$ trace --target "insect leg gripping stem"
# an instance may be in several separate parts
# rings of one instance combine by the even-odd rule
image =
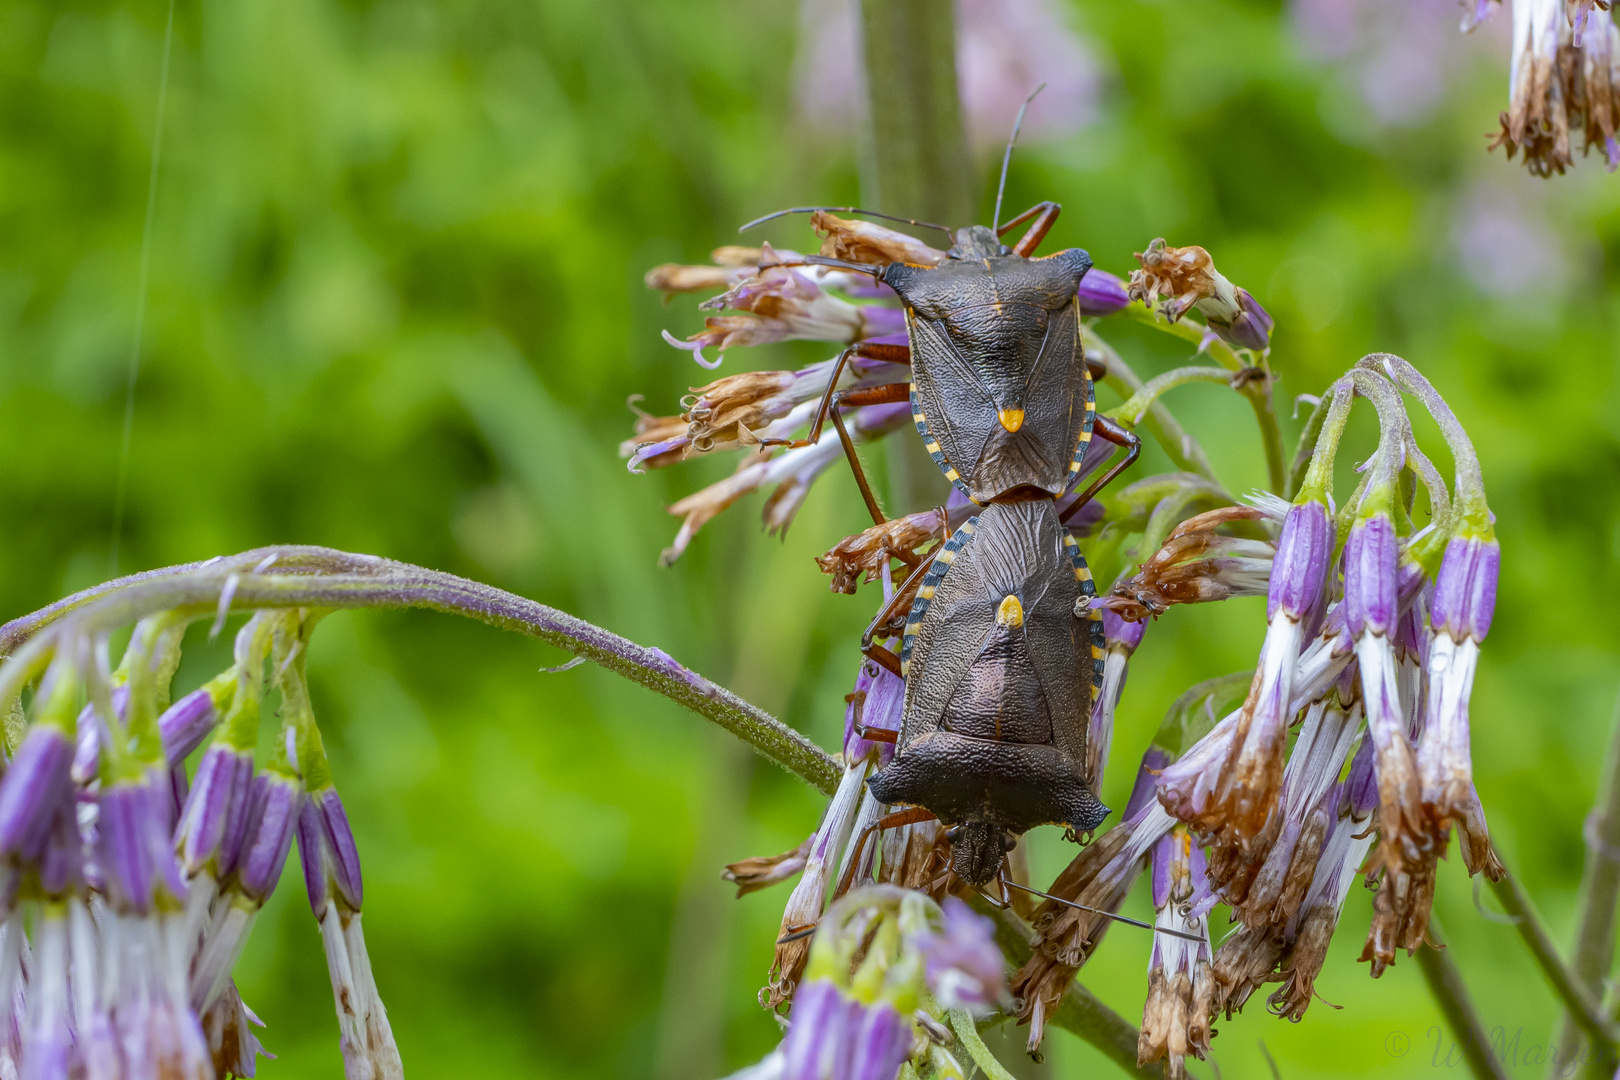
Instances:
[[[1104,474],[1091,484],[1075,502],[1060,515],[1059,522],[1066,525],[1072,517],[1139,457],[1142,445],[1141,439],[1131,430],[1106,417],[1099,414],[1094,421],[1093,434],[1117,446],[1125,447],[1127,452],[1124,458],[1110,467]]]
[[[910,573],[903,584],[893,593],[868,626],[862,636],[861,649],[863,655],[884,667],[898,677],[903,677],[900,660],[891,650],[875,645],[874,640],[878,630],[893,619],[903,601],[910,596],[934,562],[941,547],[937,547]]]

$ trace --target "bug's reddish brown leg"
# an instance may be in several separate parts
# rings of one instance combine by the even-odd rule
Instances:
[[[853,883],[854,875],[860,863],[865,845],[874,833],[887,829],[937,819],[935,814],[921,807],[907,807],[888,814],[869,825],[861,833],[847,862],[835,895],[843,895]]]
[[[1123,459],[1112,466],[1100,477],[1067,509],[1059,517],[1060,524],[1065,524],[1103,488],[1136,460],[1140,453],[1142,444],[1140,438],[1132,431],[1099,414],[1094,419],[1093,435],[1118,446],[1127,447],[1127,453]]]
[[[835,393],[828,412],[837,431],[845,453],[863,498],[875,525],[884,525],[887,520],[879,506],[858,456],[841,413],[842,407],[900,403],[909,400],[909,388],[903,384],[890,384],[885,386]]]
[[[1029,229],[1013,248],[1013,253],[1023,257],[1031,257],[1061,212],[1061,204],[1049,201],[1045,201],[1030,208],[999,227],[997,235],[1003,235],[1018,225],[1034,217],[1036,219]]]
[[[760,445],[799,448],[813,445],[820,439],[827,418],[832,406],[832,400],[845,365],[851,356],[905,364],[910,364],[910,350],[908,346],[867,342],[854,345],[844,350],[839,356],[823,394],[807,438],[797,440],[777,439],[761,440]],[[877,403],[873,402],[853,402],[850,404]]]
[[[883,606],[863,633],[861,647],[862,654],[878,663],[897,676],[902,676],[900,659],[893,652],[875,644],[873,639],[878,629],[894,618],[903,602],[908,602],[941,548],[937,547],[921,561]]]

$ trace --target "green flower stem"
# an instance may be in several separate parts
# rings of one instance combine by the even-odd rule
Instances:
[[[1296,444],[1295,456],[1289,468],[1286,489],[1282,496],[1292,501],[1300,491],[1318,439],[1329,411],[1327,399],[1317,399]]]
[[[1422,946],[1418,949],[1416,959],[1432,994],[1445,1017],[1473,1075],[1480,1080],[1511,1080],[1491,1050],[1486,1032],[1475,1011],[1471,997],[1458,970],[1445,949],[1437,920],[1430,919],[1429,936],[1435,947]]]
[[[1612,968],[1617,905],[1620,901],[1620,704],[1616,707],[1598,798],[1587,826],[1587,854],[1579,893],[1576,937],[1571,953],[1574,972],[1592,996],[1599,997]],[[1563,1064],[1575,1059],[1583,1044],[1582,1029],[1568,1012],[1559,1025],[1554,1061]],[[1569,1074],[1562,1064],[1554,1065],[1553,1074],[1561,1079]],[[1607,1076],[1612,1076],[1615,1063],[1611,1061]]]
[[[1600,1003],[1564,962],[1532,902],[1513,874],[1509,872],[1489,884],[1506,914],[1512,917],[1523,942],[1541,969],[1550,986],[1563,1003],[1574,1023],[1578,1025],[1595,1047],[1601,1047],[1611,1060],[1617,1052],[1616,1029],[1603,1014]]]
[[[972,1016],[965,1009],[953,1009],[946,1013],[950,1026],[974,1062],[989,1080],[1015,1080],[1012,1074],[997,1060],[983,1041]]]
[[[1144,305],[1133,303],[1117,314],[1193,344],[1199,352],[1206,352],[1226,370],[1235,373],[1259,367],[1262,377],[1242,380],[1236,388],[1248,399],[1255,413],[1267,464],[1270,489],[1280,495],[1287,489],[1287,475],[1280,431],[1272,393],[1273,378],[1267,361],[1262,357],[1258,365],[1249,364],[1229,345],[1217,337],[1203,325],[1186,319],[1170,322]]]
[[[1107,411],[1105,415],[1133,427],[1137,426],[1151,405],[1166,392],[1179,386],[1195,382],[1215,383],[1230,386],[1232,373],[1223,368],[1190,366],[1175,369],[1155,377],[1138,390],[1122,405]]]
[[[239,610],[284,607],[329,608],[423,608],[465,616],[499,628],[544,640],[658,692],[738,736],[764,756],[830,795],[842,773],[837,763],[810,740],[741,698],[675,662],[660,650],[645,647],[565,613],[490,586],[408,564],[320,548],[262,548],[228,559],[134,575],[91,589],[0,627],[0,710],[6,710],[52,654],[57,643],[107,632],[163,610],[194,617],[214,614],[231,579],[237,579],[230,606]],[[274,555],[276,573],[250,571]]]
[[[1486,500],[1481,469],[1471,440],[1451,409],[1426,378],[1405,360],[1392,354],[1374,352],[1358,362],[1357,368],[1378,371],[1388,376],[1402,389],[1420,400],[1436,422],[1451,451],[1455,465],[1455,504],[1457,513],[1456,530],[1487,540],[1494,538],[1494,528]]]
[[[1356,368],[1349,375],[1357,393],[1371,401],[1378,415],[1380,427],[1378,447],[1367,476],[1366,492],[1363,498],[1359,516],[1382,512],[1394,515],[1394,499],[1398,479],[1409,437],[1410,428],[1401,400],[1393,385],[1380,375]]]
[[[1196,474],[1224,489],[1200,443],[1182,427],[1162,402],[1154,401],[1144,416],[1141,425],[1157,442],[1178,470]],[[1145,385],[1120,355],[1089,326],[1082,330],[1084,347],[1087,357],[1102,360],[1108,370],[1103,380],[1124,399],[1130,399]]]

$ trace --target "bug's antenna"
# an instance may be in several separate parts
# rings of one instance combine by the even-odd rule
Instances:
[[[823,207],[798,207],[781,210],[761,217],[747,223],[739,228],[739,233],[744,232],[761,224],[789,214],[818,212],[822,211],[858,214],[940,231],[955,240],[951,230],[945,226],[854,207]]]
[[[1005,149],[1001,170],[991,229],[994,233],[999,225],[999,218],[1010,161],[1014,146],[1029,106],[1034,99],[1047,85],[1043,82],[1031,92],[1020,107],[1012,131]]]
[[[1103,916],[1113,920],[1160,933],[1200,943],[1205,942],[1203,937],[1154,925],[1059,897],[1010,880],[1003,876],[1001,880],[1004,885],[1013,887],[1058,903]]]

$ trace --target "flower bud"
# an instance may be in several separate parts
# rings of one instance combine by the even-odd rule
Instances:
[[[1388,635],[1393,628],[1398,614],[1397,589],[1397,550],[1394,524],[1387,514],[1375,513],[1354,522],[1344,547],[1344,605],[1347,629],[1357,639],[1369,632],[1378,635]]]
[[[1305,621],[1322,604],[1335,540],[1333,524],[1325,504],[1312,498],[1288,508],[1272,563],[1268,594],[1267,619],[1272,620],[1280,610],[1296,621]]]
[[[159,718],[159,725],[166,758],[171,765],[182,762],[201,744],[219,723],[224,708],[234,693],[236,681],[234,670],[186,695],[169,707]]]
[[[261,903],[266,901],[280,878],[294,835],[302,820],[303,790],[297,779],[272,771],[263,771],[253,779],[245,832],[236,869],[236,881],[242,892]],[[346,818],[342,826],[353,861],[354,907],[358,909],[359,873],[357,856],[354,852],[352,836],[348,836]],[[343,813],[334,791],[327,790],[339,816]]]
[[[1455,536],[1448,542],[1435,583],[1431,619],[1435,632],[1445,632],[1459,643],[1465,638],[1481,643],[1488,633],[1494,613],[1500,564],[1500,548],[1496,541],[1469,536]]]
[[[1125,281],[1112,274],[1094,267],[1081,278],[1078,289],[1079,308],[1082,316],[1093,317],[1107,316],[1122,310],[1129,305],[1130,300]]]
[[[848,697],[844,729],[844,759],[846,764],[860,760],[868,755],[876,755],[876,768],[883,768],[893,759],[896,749],[896,742],[865,738],[860,732],[873,729],[891,732],[897,737],[901,727],[905,690],[905,681],[874,661],[864,660],[854,690]]]
[[[191,877],[207,868],[216,880],[222,880],[235,867],[246,823],[250,787],[253,779],[253,760],[251,752],[216,743],[202,756],[176,830],[176,847],[186,874]]]
[[[334,788],[328,787],[310,794],[303,802],[298,816],[297,833],[310,905],[319,918],[334,891],[349,909],[357,911],[361,908],[363,886],[357,848],[341,801]]]
[[[71,739],[61,728],[49,723],[37,723],[28,729],[13,761],[0,781],[0,853],[27,862],[37,862],[42,856],[56,816],[72,810],[72,785],[70,769],[74,751]]]

